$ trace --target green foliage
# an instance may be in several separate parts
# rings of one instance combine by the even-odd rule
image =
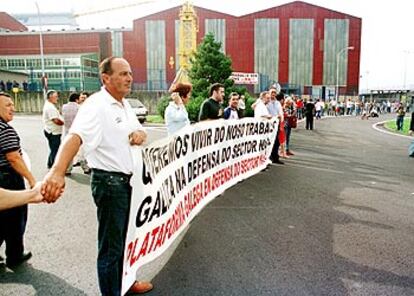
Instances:
[[[248,96],[246,96],[245,103],[246,107],[244,116],[247,117],[254,117],[254,111],[251,106],[256,100],[256,98]]]
[[[192,97],[188,104],[186,106],[190,122],[196,122],[198,121],[198,117],[200,110],[201,105],[206,98],[206,97],[199,96],[197,97]]]
[[[253,113],[249,104],[248,104],[250,96],[245,87],[234,86],[234,81],[229,78],[233,71],[231,67],[232,60],[220,51],[221,46],[221,42],[215,42],[213,34],[209,33],[204,38],[201,44],[199,45],[195,54],[191,61],[192,62],[192,66],[189,72],[189,76],[193,87],[192,97],[186,107],[190,121],[194,122],[198,121],[198,115],[202,102],[209,97],[208,92],[210,85],[214,83],[220,83],[224,85],[225,89],[225,96],[223,104],[224,108],[228,106],[228,97],[231,92],[236,92],[246,97],[246,116],[253,116]],[[157,107],[158,113],[164,118],[165,110],[169,103],[170,99],[168,95],[163,97]]]
[[[200,45],[199,45],[195,54],[191,61],[192,65],[189,75],[193,88],[193,96],[197,97],[201,96],[208,99],[208,90],[211,84],[216,83],[220,83],[224,85],[226,89],[226,94],[230,93],[234,82],[229,78],[232,72],[231,63],[232,65],[232,60],[220,51],[221,46],[221,42],[215,42],[213,33],[209,33],[204,38]]]
[[[166,96],[163,96],[157,106],[157,111],[159,115],[163,118],[164,118],[165,114],[165,110],[168,106],[170,101],[170,96],[168,95],[164,95]]]

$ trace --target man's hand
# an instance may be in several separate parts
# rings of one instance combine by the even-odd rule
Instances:
[[[65,180],[64,175],[57,174],[54,170],[53,167],[45,177],[44,177],[42,186],[41,187],[41,193],[44,197],[44,201],[48,203],[52,203],[56,201],[62,194],[64,190],[65,184]]]
[[[412,130],[408,130],[410,131],[408,132],[411,137],[414,133]]]
[[[146,140],[147,136],[145,132],[140,130],[132,132],[129,136],[129,141],[131,145],[139,145],[143,144]]]

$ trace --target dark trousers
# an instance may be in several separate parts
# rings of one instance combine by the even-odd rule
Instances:
[[[285,128],[286,141],[285,148],[286,146],[286,151],[289,151],[290,137],[291,133],[291,129],[292,129],[288,124],[286,121]]]
[[[18,261],[23,254],[24,250],[24,235],[26,227],[28,206],[24,205],[25,206],[16,207],[8,210],[0,211],[0,246],[4,241],[6,244],[6,251],[7,261]],[[6,168],[4,169],[0,168],[0,187],[7,189],[20,190],[25,189],[24,180],[17,172],[10,168]]]
[[[397,116],[396,124],[397,128],[397,130],[401,130],[403,129],[404,121],[404,116]]]
[[[306,115],[306,127],[307,131],[308,129],[312,130],[313,128],[313,123],[314,119],[313,115]]]
[[[279,138],[279,134],[280,122],[277,128],[277,131],[275,141],[273,146],[272,151],[270,155],[270,159],[273,163],[274,162],[279,160],[279,149],[280,145]]]
[[[102,170],[92,169],[91,182],[93,198],[97,207],[98,229],[98,254],[97,265],[99,284],[101,294],[107,296],[120,296],[122,275],[124,246],[127,230],[132,189],[129,183],[131,177],[122,173],[112,172],[107,172]]]
[[[50,153],[48,157],[47,166],[49,168],[51,168],[54,163],[59,147],[61,143],[61,135],[54,135],[45,131],[44,132],[46,138],[47,138],[50,151]]]

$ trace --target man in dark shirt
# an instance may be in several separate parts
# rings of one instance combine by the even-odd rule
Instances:
[[[211,85],[209,93],[210,98],[204,101],[200,109],[199,117],[199,121],[219,119],[223,117],[223,108],[221,104],[223,100],[225,93],[223,85],[219,83],[215,83]]]
[[[306,103],[305,108],[306,126],[307,131],[308,129],[313,130],[313,123],[315,111],[315,106],[311,98],[310,98],[308,102]]]
[[[13,119],[14,111],[14,104],[9,94],[0,92],[0,187],[6,189],[18,190],[25,189],[24,179],[25,177],[32,189],[35,185],[35,180],[33,176],[30,172],[22,158],[20,143],[20,139],[15,130],[8,123]],[[23,240],[27,218],[27,205],[14,208],[0,212],[0,246],[5,240],[6,244],[6,253],[7,259],[6,264],[10,267],[14,267],[29,259],[33,255],[30,253],[24,253],[24,245]]]

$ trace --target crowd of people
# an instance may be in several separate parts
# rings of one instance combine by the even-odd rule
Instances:
[[[129,63],[123,58],[111,57],[104,60],[100,65],[100,73],[103,85],[101,90],[90,96],[86,92],[70,94],[68,103],[63,105],[61,113],[56,106],[60,95],[52,90],[47,92],[42,118],[44,126],[44,132],[50,151],[47,161],[48,172],[41,182],[37,182],[23,159],[20,139],[13,127],[8,124],[13,118],[14,108],[12,99],[8,93],[0,92],[0,246],[4,241],[6,245],[6,263],[11,269],[30,259],[32,254],[24,249],[24,236],[27,219],[27,203],[35,203],[42,202],[53,203],[61,197],[65,188],[65,176],[70,175],[73,167],[79,163],[86,174],[91,174],[91,186],[93,199],[97,208],[98,228],[98,251],[97,266],[99,286],[102,295],[120,295],[121,287],[124,248],[132,189],[130,183],[133,171],[134,157],[131,146],[141,146],[146,140],[147,135],[125,97],[130,92],[132,83],[132,73]],[[292,129],[296,128],[298,120],[305,118],[306,122],[305,128],[312,131],[314,118],[319,119],[326,114],[333,115],[348,114],[363,115],[365,104],[357,102],[351,105],[349,101],[339,103],[333,100],[329,102],[309,99],[304,101],[298,97],[285,95],[272,85],[267,91],[262,92],[253,105],[254,117],[260,120],[278,119],[278,125],[270,156],[271,164],[285,164],[280,158],[288,158],[294,155],[291,146]],[[245,98],[234,92],[230,93],[227,106],[223,106],[225,95],[225,86],[215,82],[209,88],[209,98],[202,103],[198,117],[199,121],[219,120],[237,120],[244,117],[246,108]],[[185,106],[191,98],[192,85],[188,83],[178,83],[172,87],[171,101],[165,111],[165,121],[168,133],[172,135],[191,123]],[[150,282],[137,281],[131,286],[130,293],[144,293],[154,288]],[[406,115],[395,106],[398,116]],[[25,190],[25,178],[29,185],[30,189]],[[414,132],[413,119],[410,132]]]

